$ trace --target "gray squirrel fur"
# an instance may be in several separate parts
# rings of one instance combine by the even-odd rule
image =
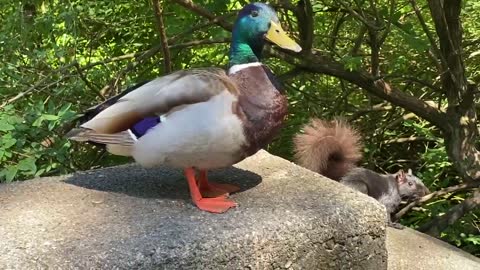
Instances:
[[[412,171],[410,168],[406,174],[402,169],[394,174],[379,174],[368,169],[357,167],[348,172],[339,182],[368,195],[376,199],[385,206],[389,217],[397,209],[400,204],[402,199],[417,199],[429,193],[430,192],[420,179],[413,175]]]
[[[421,180],[414,175],[409,168],[406,174],[402,169],[393,174],[380,174],[368,169],[357,167],[357,163],[361,160],[361,137],[358,132],[344,121],[340,120],[335,120],[329,122],[314,118],[309,124],[304,126],[304,133],[297,134],[294,138],[294,155],[296,163],[306,168],[317,172],[374,198],[384,205],[387,211],[389,225],[398,228],[403,227],[399,224],[395,224],[391,222],[391,214],[397,209],[400,204],[402,199],[416,199],[430,193]]]

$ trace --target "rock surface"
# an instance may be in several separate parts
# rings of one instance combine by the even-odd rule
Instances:
[[[452,246],[447,243],[411,229],[397,230],[392,228],[388,228],[387,233],[388,267],[389,270],[429,270],[433,269],[438,270],[476,270],[480,269],[480,259],[459,249]]]
[[[146,170],[134,165],[129,165],[92,171],[57,177],[0,185],[0,269],[243,269],[387,269],[387,257],[385,240],[384,209],[372,199],[353,191],[347,191],[338,183],[324,178],[264,151],[230,168],[210,173],[210,179],[240,184],[243,190],[231,196],[240,206],[224,214],[218,215],[199,211],[190,202],[188,189],[181,171],[164,168]]]

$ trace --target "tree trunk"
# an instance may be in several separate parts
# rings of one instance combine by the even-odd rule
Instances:
[[[438,57],[442,66],[441,74],[442,88],[446,92],[448,101],[447,118],[448,128],[444,129],[445,137],[445,142],[448,153],[456,168],[466,181],[470,181],[480,178],[480,164],[479,153],[475,146],[475,143],[478,137],[477,118],[474,102],[474,93],[477,88],[473,85],[468,86],[462,55],[462,28],[460,20],[461,4],[461,0],[451,0],[447,1],[439,0],[429,0],[428,2],[437,35],[439,39],[440,51]]]

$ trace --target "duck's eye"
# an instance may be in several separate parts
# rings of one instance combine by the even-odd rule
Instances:
[[[256,10],[252,10],[251,12],[251,16],[253,17],[257,17],[259,14],[260,13]]]

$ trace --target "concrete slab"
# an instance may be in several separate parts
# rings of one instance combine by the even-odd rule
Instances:
[[[211,179],[242,185],[242,191],[231,196],[240,206],[222,215],[200,212],[190,202],[188,188],[181,172],[166,168],[144,169],[134,165],[123,166],[61,176],[0,185],[0,269],[7,269],[378,269],[387,269],[387,259],[385,237],[384,210],[375,200],[351,190],[347,192],[341,184],[299,167],[285,160],[262,151],[233,167],[212,172]]]

